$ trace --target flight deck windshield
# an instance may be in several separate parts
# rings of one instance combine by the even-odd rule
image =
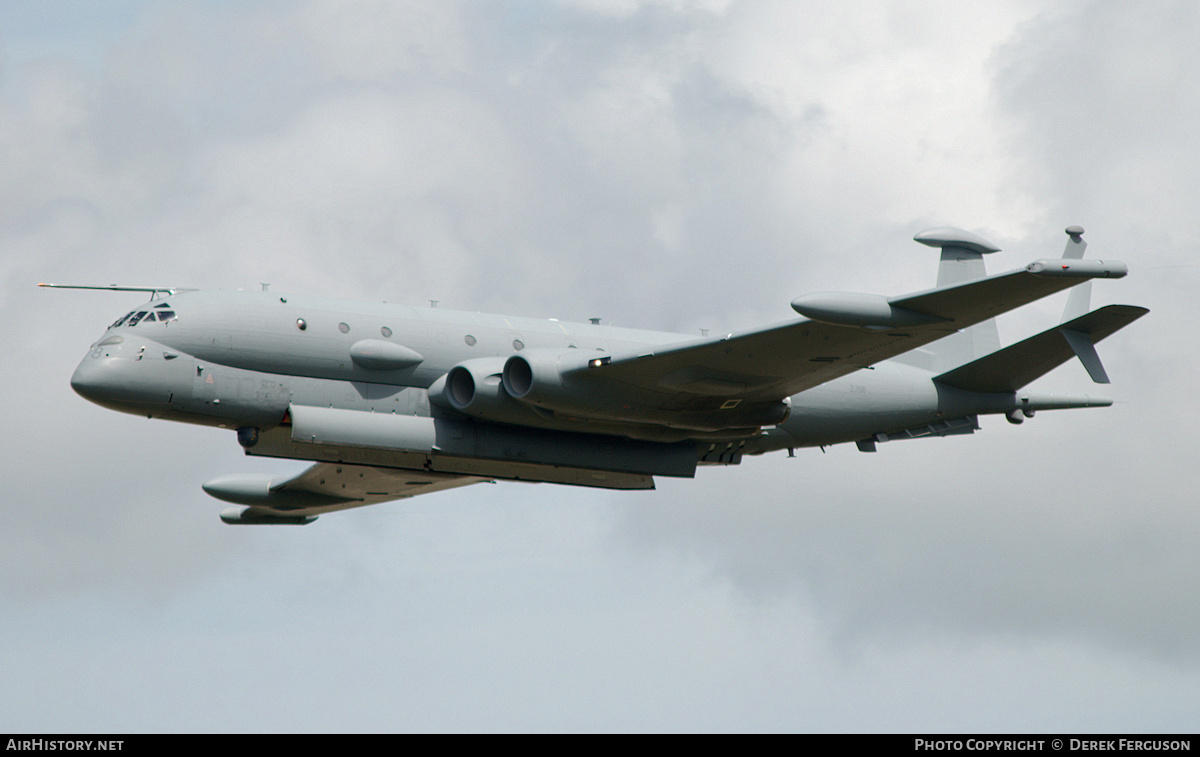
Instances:
[[[151,309],[131,311],[110,325],[110,329],[122,326],[133,327],[140,323],[159,322],[166,322],[176,320],[176,314],[169,304],[164,302]]]

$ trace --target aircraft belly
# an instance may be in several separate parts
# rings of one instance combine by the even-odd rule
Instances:
[[[692,477],[696,466],[696,447],[692,442],[658,443],[587,434],[550,431],[470,421],[292,405],[290,412],[293,425],[264,432],[249,454],[411,469],[518,480],[545,481],[612,488],[652,488],[651,475]]]

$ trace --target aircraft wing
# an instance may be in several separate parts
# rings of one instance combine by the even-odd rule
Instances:
[[[487,481],[480,477],[336,463],[317,463],[292,478],[272,478],[268,476],[238,475],[219,478],[204,484],[203,489],[214,497],[245,506],[228,509],[221,513],[221,519],[230,524],[306,524],[324,513],[385,502]]]
[[[634,355],[615,355],[606,363],[578,369],[569,377],[585,383],[622,382],[642,390],[649,404],[657,393],[665,409],[681,392],[695,397],[736,398],[744,404],[776,401],[932,342],[957,331],[1093,278],[1125,276],[1125,265],[1112,261],[1040,260],[1023,269],[918,293],[890,298],[867,295],[814,295],[796,299],[794,309],[811,317],[712,339],[646,350]]]

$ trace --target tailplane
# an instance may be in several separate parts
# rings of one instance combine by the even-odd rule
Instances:
[[[1043,332],[937,376],[934,380],[939,383],[968,391],[986,393],[1013,393],[1077,355],[1096,383],[1109,383],[1094,346],[1098,342],[1146,314],[1149,309],[1127,305],[1109,305],[1051,328]]]

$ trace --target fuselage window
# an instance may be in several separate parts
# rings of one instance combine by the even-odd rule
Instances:
[[[135,326],[142,318],[146,316],[147,311],[138,311],[130,318],[126,325],[129,327]]]
[[[388,326],[384,326],[380,329],[382,337],[389,338],[393,336],[393,332]]]
[[[475,346],[477,342],[476,338],[472,335],[469,334],[464,336],[464,342],[469,346]]]
[[[344,322],[338,323],[338,328],[341,333],[345,334],[349,332],[350,328],[348,324]]]

